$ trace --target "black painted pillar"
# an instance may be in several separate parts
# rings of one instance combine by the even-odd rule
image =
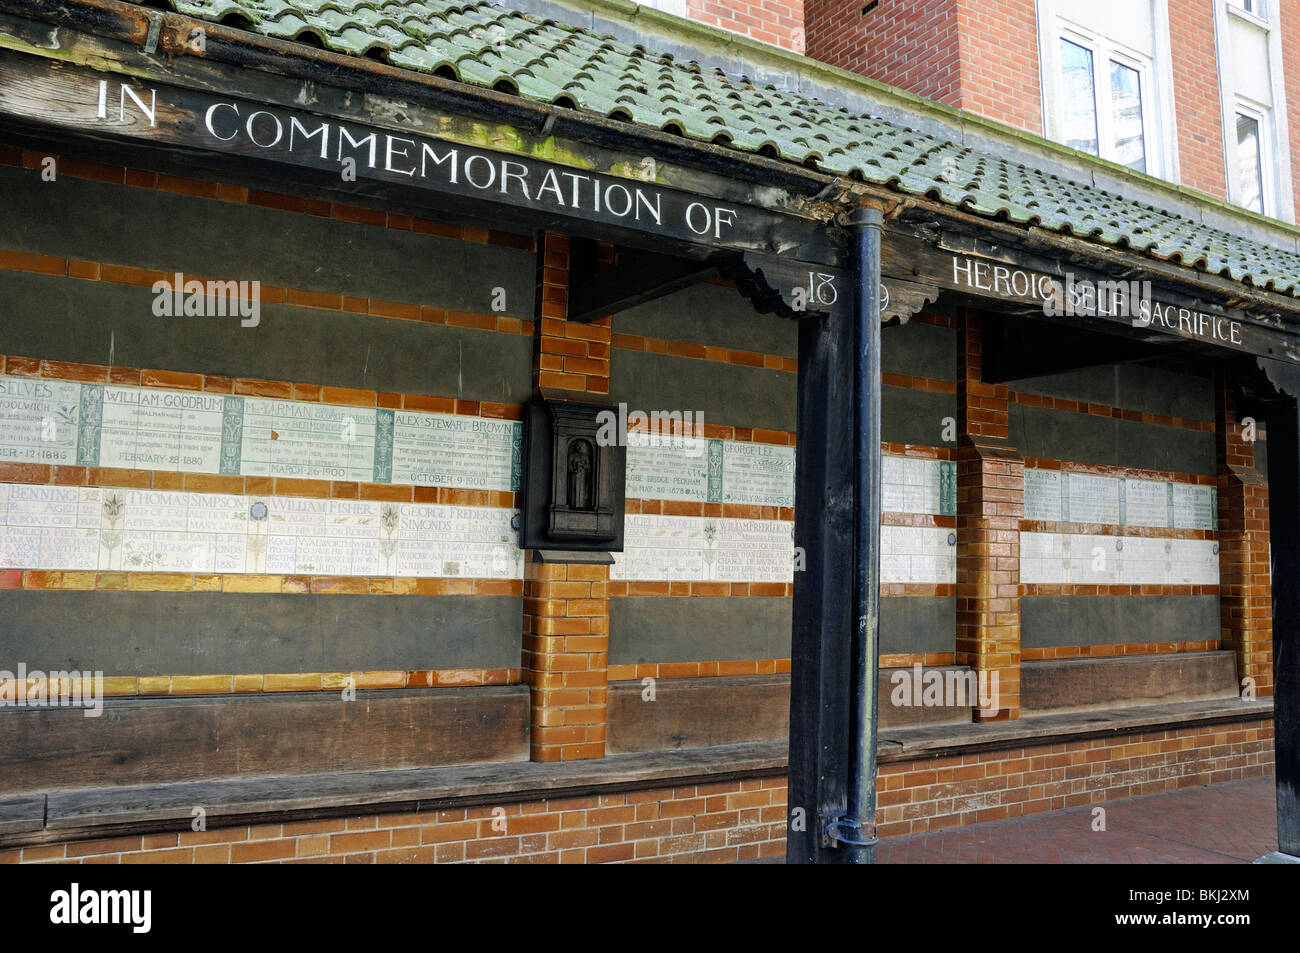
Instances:
[[[795,543],[801,549],[794,578],[787,859],[789,863],[869,863],[873,858],[875,795],[875,747],[879,564],[879,463],[880,455],[879,280],[881,216],[875,209],[858,209],[850,218],[856,261],[854,310],[842,309],[825,318],[805,318],[800,325]],[[838,843],[826,835],[830,825],[839,833]]]
[[[1293,389],[1269,405],[1267,420],[1270,523],[1272,565],[1275,743],[1279,851],[1300,858],[1300,404]],[[1269,373],[1277,386],[1280,375]]]

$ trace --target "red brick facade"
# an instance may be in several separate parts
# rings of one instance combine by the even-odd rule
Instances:
[[[861,3],[832,0],[812,0],[807,7],[808,56],[955,107],[961,106],[962,63],[959,47],[957,0],[935,0],[927,3],[883,4],[864,16]]]
[[[781,2],[777,0],[687,0],[687,15],[693,20],[799,53],[805,52],[804,3],[800,0]]]
[[[1300,169],[1300,3],[1295,0],[1279,0],[1281,19],[1281,45],[1287,115],[1290,138],[1288,145],[1292,170]],[[1293,175],[1292,186],[1296,208],[1300,211],[1300,178]]]
[[[961,60],[961,108],[1036,134],[1043,132],[1039,68],[1038,43],[1034,0],[1000,0],[994,3],[963,0],[958,7]]]
[[[936,0],[913,4],[880,4],[863,14],[863,3],[844,0],[812,0],[807,7],[808,55],[835,65],[954,107],[964,109],[1034,133],[1042,133],[1035,5],[1032,0],[1003,0],[992,5],[961,0]]]
[[[1174,99],[1178,130],[1178,149],[1181,183],[1220,199],[1227,199],[1225,175],[1226,163],[1223,138],[1222,115],[1216,54],[1213,6],[1210,0],[1174,0],[1168,4],[1171,51],[1174,63]]]

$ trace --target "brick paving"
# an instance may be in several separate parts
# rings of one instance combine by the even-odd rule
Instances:
[[[1234,781],[1018,818],[975,824],[943,831],[884,839],[877,850],[877,863],[909,864],[990,863],[1190,863],[1248,863],[1277,848],[1275,780],[1272,773],[1263,777]],[[1094,807],[1104,807],[1106,831],[1092,831]]]

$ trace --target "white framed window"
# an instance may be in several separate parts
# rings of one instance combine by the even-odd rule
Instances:
[[[641,4],[661,11],[667,13],[682,17],[687,17],[687,4],[686,0],[638,0]]]
[[[1235,167],[1237,201],[1242,207],[1264,214],[1271,214],[1273,210],[1268,200],[1273,191],[1273,178],[1269,160],[1271,155],[1268,112],[1265,108],[1239,100],[1235,103],[1231,128],[1235,134],[1234,141],[1228,144],[1234,149],[1235,162],[1228,164]]]
[[[1143,172],[1160,168],[1153,154],[1154,145],[1148,131],[1153,122],[1151,64],[1147,59],[1100,37],[1073,30],[1061,30],[1059,45],[1061,91],[1059,110],[1065,144]]]
[[[1289,150],[1284,147],[1289,138],[1282,51],[1275,4],[1260,0],[1218,0],[1215,4],[1215,33],[1220,85],[1226,188],[1229,202],[1287,222],[1296,219]]]
[[[1268,19],[1268,12],[1265,0],[1226,0],[1228,6],[1234,8],[1234,12],[1248,14],[1259,21],[1267,23]]]
[[[1038,0],[1040,71],[1042,79],[1044,131],[1048,138],[1141,172],[1176,179],[1177,171],[1168,34],[1164,0],[1150,0],[1136,5],[1130,0]]]

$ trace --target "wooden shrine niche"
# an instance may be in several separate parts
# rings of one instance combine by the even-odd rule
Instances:
[[[538,399],[526,406],[521,491],[520,548],[556,552],[622,552],[623,544],[626,445],[624,439],[613,445],[598,439],[600,412],[607,411],[617,414],[617,407]]]

